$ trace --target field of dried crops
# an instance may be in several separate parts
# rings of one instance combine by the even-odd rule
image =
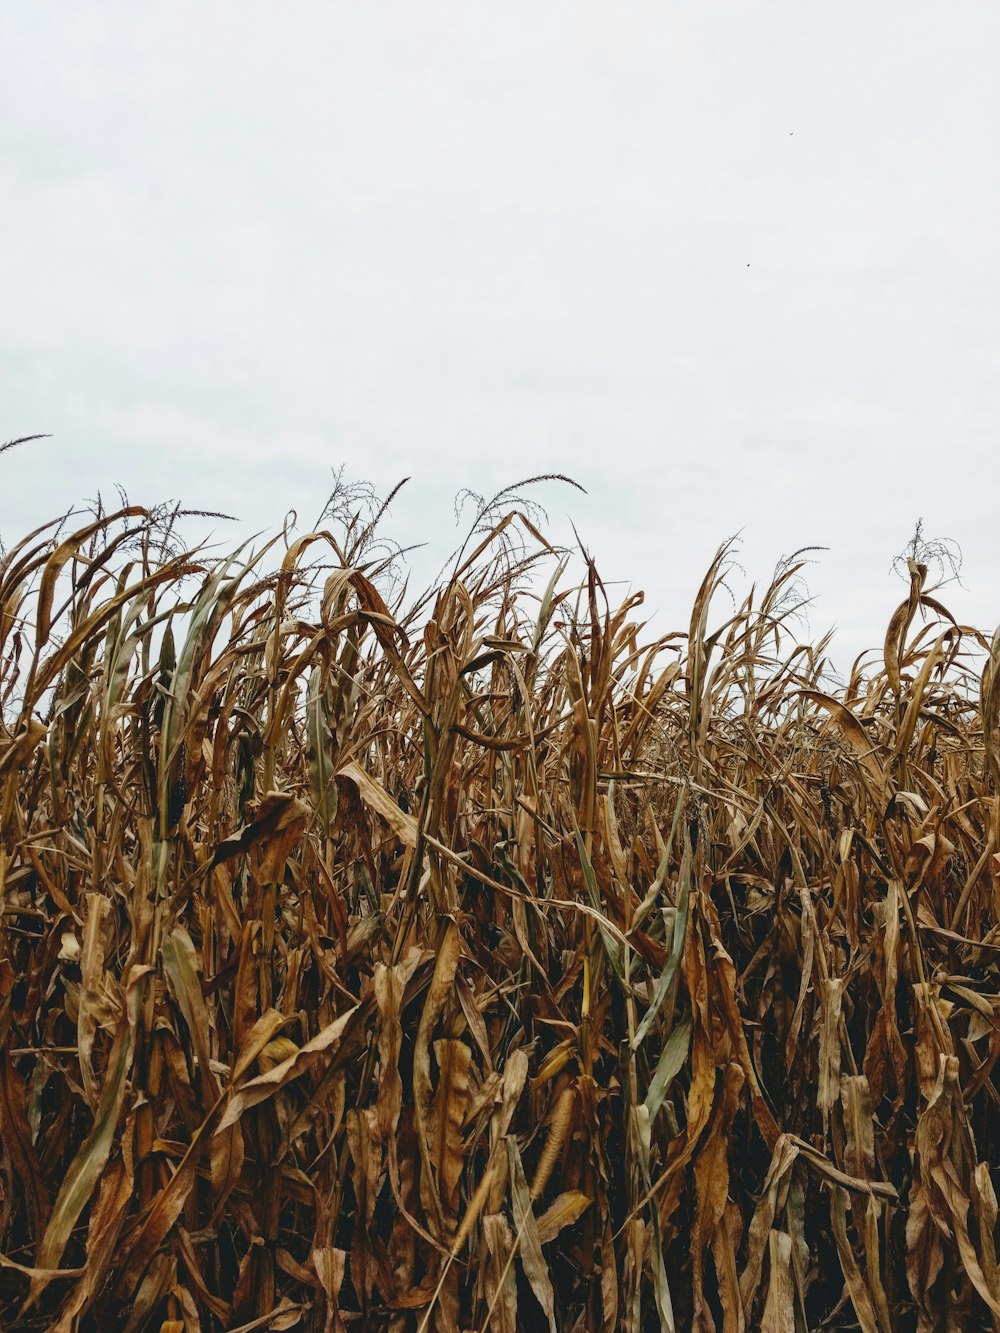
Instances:
[[[0,885],[0,1324],[7,1330],[639,1330],[1000,1329],[997,1223],[1000,892],[997,726],[1000,645],[951,620],[919,559],[871,669],[834,688],[823,670],[823,648],[796,645],[797,560],[786,562],[765,594],[734,605],[721,590],[726,551],[709,568],[685,631],[645,642],[638,597],[615,609],[589,560],[573,575],[522,508],[490,513],[429,598],[404,611],[366,516],[341,511],[327,529],[223,558],[177,549],[164,516],[129,507],[73,532],[39,531],[0,559]]]

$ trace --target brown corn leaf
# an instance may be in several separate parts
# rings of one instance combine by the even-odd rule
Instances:
[[[402,811],[385,790],[356,763],[351,762],[338,769],[337,777],[347,779],[355,785],[362,800],[388,823],[404,846],[412,848],[417,847],[418,825],[416,819]]]
[[[567,1190],[557,1196],[545,1211],[537,1219],[536,1225],[539,1240],[542,1245],[549,1243],[566,1227],[574,1224],[587,1208],[591,1207],[592,1199],[578,1190]]]
[[[151,968],[133,966],[126,987],[126,1004],[107,1069],[100,1099],[90,1132],[71,1164],[64,1178],[38,1249],[38,1269],[53,1269],[58,1266],[70,1234],[104,1170],[112,1148],[134,1055],[134,1043],[140,991]],[[33,1303],[44,1285],[44,1280],[34,1279],[27,1304]]]
[[[532,1208],[531,1198],[516,1141],[513,1136],[507,1136],[507,1146],[513,1218],[519,1245],[522,1268],[526,1278],[548,1319],[550,1333],[556,1333],[554,1295],[547,1265],[543,1255],[537,1225]]]
[[[458,1189],[463,1167],[463,1140],[462,1129],[470,1093],[471,1051],[465,1043],[457,1039],[441,1039],[433,1044],[440,1072],[429,1123],[435,1173],[444,1214],[451,1227],[457,1222]]]
[[[872,784],[872,792],[877,797],[882,796],[886,786],[885,774],[875,754],[870,738],[861,724],[850,710],[838,700],[820,691],[809,689],[801,691],[802,695],[823,707],[828,713],[836,729],[856,752]]]
[[[314,1249],[310,1257],[311,1262],[316,1272],[326,1303],[324,1333],[346,1333],[346,1327],[340,1309],[339,1298],[345,1272],[346,1255],[344,1251],[331,1246]]]
[[[692,1328],[700,1333],[712,1333],[714,1323],[704,1299],[704,1256],[707,1246],[713,1242],[724,1217],[729,1191],[729,1149],[732,1124],[738,1110],[744,1082],[744,1074],[739,1064],[733,1062],[726,1066],[722,1091],[705,1141],[695,1161],[696,1210],[691,1240],[691,1252],[694,1318]]]
[[[836,1187],[831,1192],[831,1217],[833,1224],[833,1232],[844,1277],[859,1324],[864,1333],[890,1333],[889,1327],[881,1326],[867,1286],[863,1278],[847,1233],[846,1212],[850,1197],[844,1189]]]
[[[108,934],[107,928],[112,906],[110,899],[105,894],[93,892],[86,895],[87,906],[80,960],[80,967],[82,980],[77,1028],[77,1043],[82,1082],[87,1101],[92,1110],[96,1110],[100,1095],[98,1084],[92,1065],[92,1051],[100,1020],[97,1010],[100,1003]]]
[[[430,1044],[431,1036],[450,996],[460,954],[461,940],[457,926],[449,921],[438,953],[434,971],[421,1016],[414,1049],[413,1070],[414,1114],[422,1162],[421,1193],[429,1216],[436,1219],[439,1237],[443,1238],[444,1227],[441,1201],[433,1168],[431,1113],[432,1091],[430,1067]]]
[[[766,1300],[760,1326],[761,1333],[792,1333],[795,1328],[794,1297],[794,1287],[791,1269],[792,1241],[790,1235],[784,1231],[772,1229],[768,1237],[769,1265],[769,1277]]]
[[[764,1186],[748,1230],[746,1263],[740,1278],[740,1292],[744,1313],[749,1322],[751,1306],[761,1278],[765,1251],[774,1220],[784,1205],[788,1189],[790,1174],[798,1155],[798,1146],[786,1135],[781,1135],[775,1146],[770,1167],[764,1182]]]
[[[497,1212],[483,1216],[483,1231],[489,1259],[485,1267],[485,1288],[488,1304],[487,1326],[498,1333],[518,1333],[517,1298],[517,1287],[513,1266],[514,1240],[505,1217]]]
[[[267,1100],[307,1072],[326,1054],[337,1047],[341,1037],[359,1006],[354,1006],[343,1013],[314,1037],[281,1063],[245,1083],[232,1097],[214,1133],[221,1133],[237,1123],[246,1110]]]
[[[843,978],[829,977],[820,980],[820,1032],[819,1075],[817,1093],[817,1105],[826,1120],[840,1093],[841,1042],[840,1037],[841,1008],[844,985]]]
[[[252,821],[237,832],[219,843],[210,863],[210,869],[257,846],[262,850],[258,874],[262,883],[277,883],[291,849],[296,845],[310,817],[309,807],[288,793],[271,791],[263,797]]]
[[[12,1176],[16,1176],[26,1202],[34,1234],[39,1236],[44,1229],[50,1201],[35,1145],[32,1140],[32,1129],[28,1119],[27,1097],[23,1081],[15,1069],[9,1056],[5,1054],[0,1063],[0,1140],[10,1162]]]

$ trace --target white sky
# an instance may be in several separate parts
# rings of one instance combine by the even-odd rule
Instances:
[[[695,587],[720,540],[742,528],[746,575],[765,582],[777,557],[807,543],[830,546],[810,575],[813,632],[840,624],[836,661],[880,637],[903,588],[888,569],[921,515],[929,534],[961,542],[967,591],[949,588],[945,601],[989,632],[1000,617],[997,523],[1000,512],[1000,5],[968,2],[711,0],[472,2],[120,4],[5,0],[0,11],[0,440],[41,430],[55,437],[0,458],[0,530],[8,543],[70,503],[121,482],[135,502],[170,498],[239,514],[246,529],[276,528],[289,508],[312,520],[337,464],[384,487],[413,474],[393,513],[399,537],[431,540],[438,565],[453,543],[452,495],[463,485],[486,491],[540,470],[569,472],[590,491],[544,490],[558,536],[570,514],[606,576],[646,588],[662,629],[685,625]]]

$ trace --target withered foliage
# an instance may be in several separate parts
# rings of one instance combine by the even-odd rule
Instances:
[[[546,561],[552,554],[525,515],[513,512],[484,534],[419,614],[403,614],[358,550],[325,531],[290,542],[273,572],[243,550],[224,563],[159,545],[148,514],[133,507],[59,539],[37,532],[0,563],[2,926],[0,930],[0,1322],[5,1329],[527,1330],[1000,1329],[997,1221],[1000,896],[996,747],[1000,646],[953,621],[911,559],[911,594],[892,617],[878,670],[833,689],[823,674],[822,648],[796,647],[787,626],[799,561],[786,562],[763,597],[733,609],[716,597],[727,555],[720,551],[697,595],[688,631],[643,644],[636,596],[612,611],[593,566],[574,588],[561,561],[543,594],[509,536],[520,528]]]

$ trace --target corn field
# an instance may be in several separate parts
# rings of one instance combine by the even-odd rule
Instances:
[[[1000,1166],[1000,869],[999,642],[956,622],[928,585],[928,565],[916,559],[873,666],[833,686],[823,652],[795,637],[802,556],[783,562],[763,596],[726,597],[727,547],[710,564],[684,631],[645,640],[638,594],[614,606],[589,557],[575,574],[521,505],[479,527],[430,595],[407,608],[362,514],[225,558],[180,546],[157,513],[129,505],[73,531],[41,529],[0,558],[0,886],[0,1324],[4,1329],[410,1331],[621,1330],[1000,1330],[996,1173]]]

